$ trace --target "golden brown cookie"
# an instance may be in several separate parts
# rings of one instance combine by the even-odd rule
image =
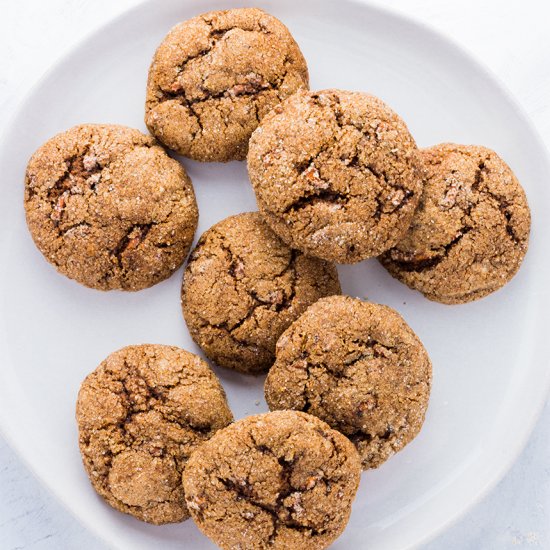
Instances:
[[[422,184],[416,156],[416,145],[404,122],[381,100],[364,93],[335,90],[317,92],[300,91],[266,116],[251,138],[248,159],[249,174],[255,191],[259,208],[271,228],[289,245],[313,256],[340,263],[354,263],[379,254],[396,244],[408,227],[419,199]]]
[[[156,51],[149,73],[147,92],[145,121],[151,133],[167,146],[185,156],[201,161],[218,161],[243,160],[246,156],[249,138],[261,118],[284,99],[302,87],[308,88],[308,72],[306,63],[300,50],[287,28],[276,18],[256,8],[243,8],[206,13],[178,25],[172,29]]]
[[[345,296],[333,296],[318,301],[285,331],[277,343],[276,360],[268,375],[265,385],[266,400],[271,410],[280,409],[300,410],[317,416],[351,439],[358,449],[364,469],[376,468],[411,441],[420,432],[428,404],[431,382],[431,362],[420,340],[397,312],[389,307],[363,301]]]
[[[191,181],[180,164],[168,156],[152,137],[124,126],[88,124],[74,127],[50,139],[35,152],[28,164],[25,185],[25,207],[28,226],[35,243],[46,259],[65,275],[89,287],[104,290],[118,289],[135,291],[151,286],[167,278],[183,263],[192,242],[198,219],[198,212]]]
[[[160,345],[138,345],[127,347],[113,353],[83,381],[78,397],[76,415],[79,431],[79,443],[84,465],[94,489],[114,508],[149,523],[160,524],[183,521],[189,517],[181,481],[182,472],[191,453],[218,430],[228,425],[232,420],[223,389],[215,375],[204,361],[192,354],[176,347]]]
[[[448,304],[464,303],[484,297],[505,285],[517,272],[527,251],[530,228],[530,211],[524,191],[512,171],[495,152],[484,147],[449,144],[441,144],[420,151],[420,156],[426,165],[427,180],[421,201],[410,228],[401,241],[393,248],[380,257],[381,262],[393,276],[432,300]]]
[[[341,292],[335,265],[302,254],[287,247],[268,227],[256,211],[232,216],[216,224],[202,235],[188,262],[182,286],[182,308],[191,336],[208,357],[220,365],[248,373],[258,373],[270,367],[274,359],[275,344],[281,333],[311,304],[321,297]]]
[[[247,417],[219,432],[192,455],[186,467],[184,478],[186,501],[192,517],[201,531],[223,549],[272,550],[314,550],[327,548],[343,531],[348,521],[360,478],[360,463],[358,455],[349,440],[315,417],[294,411],[283,411]]]

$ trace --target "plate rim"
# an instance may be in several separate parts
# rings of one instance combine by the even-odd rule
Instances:
[[[418,17],[404,13],[398,7],[379,3],[375,0],[345,0],[345,2],[369,9],[381,16],[391,18],[439,41],[444,42],[453,53],[472,66],[487,79],[493,82],[511,107],[524,122],[538,147],[543,154],[540,159],[550,175],[550,147],[533,121],[526,109],[504,81],[483,61],[476,56],[474,52],[453,37],[446,34],[430,23]],[[473,498],[428,532],[403,546],[401,550],[410,550],[433,540],[459,521],[488,495],[506,475],[524,450],[535,428],[550,394],[550,374],[544,381],[544,387],[540,394],[540,401],[532,408],[528,424],[515,445],[478,490]],[[137,3],[103,22],[98,26],[82,35],[73,45],[51,60],[48,66],[34,81],[21,97],[12,104],[3,130],[0,135],[0,166],[7,162],[5,150],[16,121],[30,99],[57,68],[67,62],[77,51],[82,49],[93,37],[103,32],[109,27],[114,27],[121,21],[144,9],[146,5],[156,4],[155,0],[139,0]],[[73,512],[68,504],[52,484],[42,477],[27,458],[0,415],[0,435],[21,462],[38,482],[75,521],[107,547],[112,547],[112,543],[104,537],[101,531],[95,529],[92,523],[86,521],[79,515]],[[321,0],[327,3],[339,3],[339,0]],[[247,7],[250,2],[245,0],[246,6],[241,7]]]

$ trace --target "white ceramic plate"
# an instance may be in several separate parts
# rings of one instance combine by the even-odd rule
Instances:
[[[376,471],[365,472],[348,528],[333,548],[408,549],[434,535],[462,513],[499,480],[524,445],[547,393],[550,379],[546,350],[550,270],[545,243],[549,242],[550,169],[544,149],[528,121],[497,82],[466,55],[435,33],[395,15],[353,1],[327,2],[284,0],[275,3],[255,1],[288,24],[309,62],[312,88],[336,87],[369,91],[383,98],[404,117],[421,147],[443,141],[484,144],[497,150],[513,168],[526,189],[533,212],[532,243],[521,272],[506,288],[479,302],[457,307],[433,304],[392,279],[374,260],[340,270],[344,292],[391,305],[400,311],[425,343],[434,363],[434,385],[427,421],[421,434],[412,444]],[[140,293],[102,293],[84,288],[56,273],[35,249],[25,225],[22,203],[24,169],[29,156],[45,139],[79,122],[114,122],[145,129],[142,120],[147,69],[155,47],[173,24],[209,9],[227,8],[230,2],[198,0],[147,1],[89,37],[46,76],[22,103],[1,149],[0,254],[0,427],[37,475],[85,525],[115,548],[213,548],[192,523],[159,527],[147,525],[111,510],[92,490],[80,462],[73,408],[80,382],[108,353],[125,345],[145,342],[175,344],[196,352],[180,313],[179,294],[181,271],[162,284]],[[244,163],[202,165],[184,160],[196,188],[200,211],[199,234],[229,214],[256,208]],[[260,378],[243,377],[218,368],[236,418],[266,410]]]

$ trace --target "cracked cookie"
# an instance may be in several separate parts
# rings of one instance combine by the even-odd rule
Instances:
[[[262,122],[251,138],[248,159],[249,175],[255,191],[259,209],[272,229],[289,245],[313,256],[340,263],[354,263],[380,254],[397,243],[408,228],[420,196],[422,184],[421,173],[416,157],[416,145],[404,122],[381,100],[364,93],[335,90],[317,92],[300,91],[272,111]]]
[[[184,261],[192,242],[198,219],[198,212],[191,181],[180,164],[168,156],[152,137],[124,126],[88,124],[74,127],[50,139],[35,152],[27,165],[24,202],[28,227],[35,243],[46,259],[65,275],[89,287],[102,290],[120,289],[134,291],[149,287],[169,277]]]
[[[310,305],[322,297],[341,292],[335,265],[305,255],[286,246],[268,227],[256,211],[230,217],[216,224],[202,235],[188,262],[182,285],[182,305],[183,313],[192,337],[210,359],[222,366],[248,373],[258,373],[270,367],[274,359],[275,344],[281,333]]]
[[[170,31],[155,53],[148,77],[145,121],[152,134],[168,147],[183,155],[199,161],[245,160],[250,136],[260,120],[276,105],[302,87],[308,88],[308,70],[301,51],[288,30],[278,19],[258,9],[244,8],[209,12],[179,24]]]
[[[290,409],[303,411],[318,417],[348,437],[355,445],[360,455],[364,469],[376,468],[411,441],[420,432],[428,404],[431,382],[431,362],[420,340],[397,312],[391,308],[345,296],[334,296],[319,300],[285,331],[277,343],[276,360],[269,372],[265,384],[265,396],[270,409]]]
[[[495,152],[484,147],[449,144],[442,144],[420,151],[420,157],[426,165],[427,179],[421,200],[411,226],[401,241],[379,258],[383,266],[396,278],[410,287],[419,291],[429,299],[448,304],[464,303],[484,297],[505,285],[517,272],[527,251],[530,228],[530,211],[524,191],[512,171]]]
[[[233,419],[227,404],[224,391],[217,378],[205,362],[197,356],[176,347],[161,345],[138,345],[127,347],[113,353],[93,372],[84,380],[78,395],[76,414],[79,431],[79,443],[84,465],[94,489],[114,508],[149,523],[160,524],[183,521],[189,517],[182,486],[182,472],[191,453],[218,430],[228,425]]]
[[[341,534],[347,524],[360,479],[360,463],[358,455],[349,440],[315,417],[294,411],[280,411],[245,418],[220,431],[192,455],[185,468],[184,483],[186,501],[192,517],[201,531],[223,549],[290,549],[313,550],[326,548]]]

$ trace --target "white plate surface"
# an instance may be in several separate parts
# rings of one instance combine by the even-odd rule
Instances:
[[[327,2],[282,0],[272,3],[262,0],[254,3],[282,19],[290,28],[309,62],[312,89],[331,87],[369,91],[381,97],[404,117],[421,147],[443,141],[484,144],[497,150],[515,171],[526,190],[534,214],[530,250],[519,274],[506,288],[481,301],[463,306],[446,306],[432,303],[392,279],[374,260],[340,269],[343,292],[390,305],[398,309],[425,343],[434,363],[434,384],[426,425],[416,440],[379,469],[364,474],[350,523],[333,548],[405,549],[427,540],[468,508],[499,480],[525,443],[545,397],[550,381],[547,353],[550,264],[545,244],[550,240],[550,219],[544,210],[550,203],[550,170],[545,151],[528,121],[494,79],[452,44],[422,26],[354,1]],[[0,204],[0,427],[31,468],[85,525],[115,548],[213,548],[192,523],[159,527],[147,525],[111,510],[92,490],[80,462],[73,408],[80,382],[108,353],[125,345],[145,342],[174,344],[196,352],[180,313],[179,294],[181,270],[167,281],[141,293],[102,293],[85,288],[56,273],[36,250],[27,231],[22,204],[24,168],[30,155],[45,139],[79,122],[114,122],[142,128],[146,72],[155,47],[173,24],[207,10],[227,7],[233,3],[205,0],[147,1],[94,34],[51,70],[23,102],[2,144],[0,166],[2,197]],[[198,235],[217,221],[233,213],[256,209],[244,163],[204,165],[184,160],[195,186],[201,214]],[[262,391],[263,378],[249,378],[217,368],[236,418],[267,410]]]

